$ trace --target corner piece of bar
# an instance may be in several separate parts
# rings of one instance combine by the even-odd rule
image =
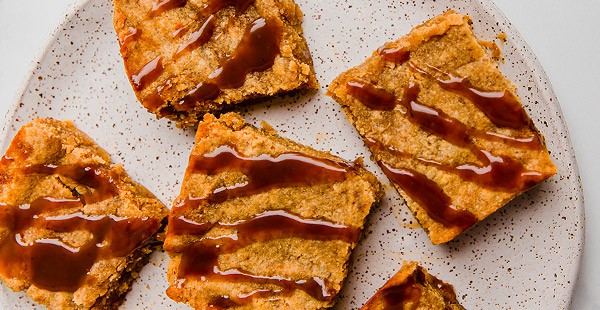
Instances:
[[[449,11],[416,27],[406,36],[384,45],[372,54],[364,63],[341,74],[331,84],[327,94],[340,104],[350,122],[355,126],[384,172],[395,186],[420,224],[425,230],[434,244],[447,242],[496,211],[518,195],[552,176],[557,172],[541,136],[516,95],[516,87],[499,71],[497,63],[473,34],[469,17]]]
[[[197,1],[175,0],[114,0],[114,26],[117,34],[126,71],[138,99],[147,110],[159,118],[166,117],[177,122],[179,126],[195,126],[205,113],[214,113],[228,110],[245,101],[297,90],[318,88],[312,60],[307,43],[303,35],[301,10],[293,0],[217,0]]]
[[[0,277],[8,287],[15,291],[24,291],[34,300],[52,309],[100,309],[117,308],[139,271],[143,267],[156,244],[155,236],[162,227],[168,211],[166,207],[145,188],[131,179],[122,167],[111,163],[109,155],[92,140],[68,121],[60,121],[48,118],[33,120],[19,130],[0,162]]]
[[[456,298],[456,294],[452,285],[445,283],[429,273],[415,262],[405,262],[400,270],[375,293],[360,310],[401,310],[434,309],[464,310],[464,307],[459,304]]]
[[[242,117],[234,113],[227,113],[218,118],[208,113],[199,125],[195,145],[192,150],[180,193],[169,215],[165,248],[171,258],[168,268],[168,280],[170,284],[166,294],[176,301],[186,303],[197,309],[217,308],[246,309],[324,309],[332,306],[348,272],[347,267],[351,252],[359,240],[364,223],[372,205],[379,201],[383,191],[376,178],[362,167],[360,162],[350,163],[324,152],[315,150],[279,136],[269,126],[259,129],[245,123]]]

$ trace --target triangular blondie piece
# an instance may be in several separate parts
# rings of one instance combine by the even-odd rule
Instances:
[[[456,294],[453,286],[442,281],[429,273],[415,262],[405,262],[400,270],[377,291],[360,310],[382,310],[393,309],[397,310],[420,309],[437,309],[460,310],[465,309],[458,302],[456,298]]]

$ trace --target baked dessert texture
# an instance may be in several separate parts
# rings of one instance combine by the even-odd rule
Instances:
[[[524,191],[554,175],[557,171],[545,146],[544,141],[516,95],[516,88],[499,70],[497,64],[473,34],[469,17],[450,10],[414,28],[407,36],[386,44],[373,53],[364,63],[341,74],[332,82],[327,94],[340,104],[350,122],[355,126],[384,172],[395,186],[420,224],[426,230],[433,244],[448,242],[476,223],[484,219]]]
[[[207,111],[213,113],[233,108],[236,104],[249,99],[269,96],[294,90],[318,88],[311,56],[301,26],[303,14],[293,0],[247,0],[241,1],[207,0],[114,0],[114,24],[119,41],[126,71],[138,99],[147,109],[159,118],[167,117],[183,125],[194,126]]]
[[[456,298],[456,294],[452,285],[445,283],[429,273],[415,262],[405,262],[400,270],[387,282],[369,300],[360,310],[422,310],[437,309],[460,310],[465,309],[458,302]]]
[[[352,250],[359,240],[364,223],[372,205],[379,201],[382,195],[382,190],[376,178],[362,167],[361,161],[350,163],[322,151],[318,151],[281,137],[265,123],[261,130],[245,123],[242,117],[234,113],[227,113],[218,118],[208,113],[199,124],[196,140],[184,178],[181,191],[171,210],[164,247],[171,258],[168,268],[168,296],[176,301],[186,303],[197,309],[324,309],[332,306],[347,274],[347,266]]]
[[[52,309],[105,309],[117,307],[155,246],[155,237],[168,213],[167,208],[145,188],[132,180],[121,166],[111,163],[109,155],[71,122],[46,118],[33,120],[18,131],[0,162],[0,277],[8,287],[15,291],[24,291],[35,301]]]

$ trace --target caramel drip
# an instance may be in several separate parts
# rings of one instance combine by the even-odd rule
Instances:
[[[168,230],[168,235],[196,235],[200,236],[203,235],[215,226],[209,223],[199,223],[192,221],[188,219],[182,215],[176,216],[172,215],[169,219]]]
[[[383,171],[390,180],[402,188],[405,193],[426,210],[427,214],[435,221],[440,223],[447,227],[459,227],[465,230],[477,222],[477,218],[469,211],[457,209],[452,203],[451,198],[440,188],[438,184],[428,178],[424,175],[411,169],[405,168],[395,168],[390,166],[384,162],[378,162]]]
[[[126,256],[140,246],[158,230],[160,224],[156,219],[140,218],[126,219],[108,215],[92,216],[78,212],[60,215],[41,215],[51,213],[63,213],[70,209],[80,210],[87,203],[99,202],[118,194],[111,174],[102,168],[88,166],[66,165],[62,166],[46,165],[31,165],[23,169],[26,174],[60,175],[74,180],[95,190],[82,194],[76,193],[76,199],[59,199],[48,197],[41,197],[28,204],[16,207],[3,205],[0,211],[1,221],[7,223],[11,233],[0,241],[0,272],[8,277],[23,278],[40,288],[52,291],[74,292],[90,280],[88,273],[95,262],[100,259]],[[83,230],[91,235],[91,239],[78,248],[63,240],[60,234]],[[30,242],[25,241],[26,232],[31,230],[44,230],[53,232],[54,237],[41,238]]]
[[[186,26],[180,25],[171,33],[172,38],[175,39],[180,37],[189,29],[190,25],[184,25]]]
[[[402,282],[394,285],[383,288],[380,293],[384,302],[382,309],[386,310],[405,309],[418,309],[421,304],[421,299],[423,295],[423,290],[425,287],[430,285],[431,289],[441,291],[444,301],[452,300],[456,300],[456,295],[452,286],[442,281],[431,275],[427,276],[420,266],[415,271]],[[448,305],[444,309],[451,309]]]
[[[198,102],[217,99],[223,89],[239,88],[245,83],[246,74],[263,71],[273,66],[274,60],[279,53],[279,46],[282,34],[282,26],[273,19],[266,20],[261,18],[254,21],[246,30],[240,43],[232,55],[222,63],[220,67],[210,74],[207,80],[199,83],[180,100],[161,108],[160,115],[175,115],[181,112],[193,109]],[[201,27],[187,38],[178,48],[173,57],[175,59],[207,43],[213,35],[216,24],[215,14],[226,7],[235,6],[236,16],[243,14],[254,2],[254,0],[211,0],[204,4],[200,13],[200,17],[207,17]],[[158,57],[142,68],[138,74],[130,76],[135,89],[140,90],[160,76],[163,70],[162,57]],[[154,3],[150,12],[150,16],[156,16],[168,10],[185,6],[188,1],[182,0],[162,0]],[[166,103],[161,95],[160,90],[157,89],[143,99],[143,104],[151,111],[156,111]],[[172,34],[172,38],[178,38],[190,25],[178,27]],[[164,84],[157,88],[165,88]]]
[[[155,88],[150,94],[145,97],[142,101],[143,106],[150,111],[154,111],[158,110],[161,106],[165,104],[165,102],[161,95],[159,90]]]
[[[342,225],[338,225],[324,220],[312,219],[304,219],[299,216],[283,210],[274,210],[265,212],[247,220],[243,220],[230,224],[218,223],[214,224],[204,223],[199,223],[189,220],[182,216],[171,219],[174,225],[169,225],[169,234],[176,235],[191,234],[198,235],[202,235],[212,228],[229,228],[237,230],[236,244],[229,245],[233,252],[240,248],[255,242],[262,242],[270,240],[291,237],[297,237],[305,239],[318,240],[341,240],[350,243],[354,243],[358,241],[360,234],[359,230]]]
[[[119,41],[121,52],[123,52],[127,47],[130,43],[138,39],[141,34],[141,30],[133,27],[128,27],[128,33],[122,37],[120,41]]]
[[[185,53],[194,49],[208,42],[212,36],[216,23],[216,18],[214,15],[210,15],[204,22],[200,28],[200,29],[192,33],[184,43],[180,45],[178,49],[175,54],[174,58],[180,57]]]
[[[311,156],[299,153],[285,153],[275,157],[265,154],[254,157],[248,157],[241,154],[229,145],[225,145],[208,154],[191,156],[187,173],[200,173],[208,175],[215,175],[223,172],[232,171],[240,172],[246,175],[247,181],[243,183],[217,188],[206,197],[200,198],[189,197],[180,203],[176,208],[188,209],[195,207],[202,202],[210,202],[219,203],[232,198],[249,196],[277,188],[339,182],[345,180],[348,172],[356,170],[351,164]]]
[[[186,5],[187,1],[188,0],[159,0],[154,3],[153,3],[152,7],[150,11],[150,16],[157,16],[165,12],[176,8],[180,8]]]
[[[410,50],[404,47],[397,47],[393,48],[384,45],[377,50],[378,53],[383,59],[400,64],[404,63],[409,60],[410,54]]]
[[[451,117],[439,109],[425,105],[417,101],[419,90],[419,86],[411,81],[406,88],[402,99],[397,99],[393,94],[369,84],[353,80],[347,83],[348,93],[358,100],[364,105],[372,110],[389,111],[393,110],[398,105],[403,106],[407,109],[408,113],[397,109],[397,111],[408,116],[410,121],[420,126],[429,132],[435,134],[460,146],[465,146],[471,144],[470,140],[475,137],[487,140],[505,143],[518,148],[537,150],[543,149],[542,143],[538,135],[534,134],[528,137],[512,137],[493,132],[483,131],[466,125],[458,120]]]
[[[399,157],[413,159],[424,165],[432,166],[444,171],[458,175],[464,180],[474,182],[483,187],[493,190],[515,192],[520,192],[528,189],[539,182],[543,181],[543,177],[540,173],[526,170],[521,164],[506,156],[497,156],[486,150],[474,149],[478,158],[483,162],[483,165],[468,163],[462,165],[456,166],[444,164],[433,160],[417,157],[384,145],[384,144],[371,138],[365,138],[367,145],[372,149],[376,149],[384,151]]]
[[[169,88],[173,85],[170,79],[164,83],[160,85],[150,92],[142,101],[143,106],[150,111],[155,112],[165,104],[165,102],[161,94],[165,88]],[[159,111],[162,113],[164,108]]]
[[[153,82],[161,75],[164,70],[162,63],[162,56],[158,56],[145,65],[138,73],[130,77],[132,82],[134,86],[137,90],[141,90],[145,88],[149,84]]]
[[[0,164],[8,165],[12,163],[15,159],[11,157],[9,157],[5,155],[0,158]]]
[[[83,166],[75,164],[57,166],[49,164],[47,165],[29,165],[23,168],[23,172],[27,174],[35,174],[50,175],[55,174],[70,178],[79,183],[95,190],[84,194],[79,194],[78,198],[85,204],[90,204],[102,201],[116,195],[118,190],[115,184],[115,175],[105,168],[94,166]]]
[[[404,92],[404,95],[400,103],[407,109],[410,120],[425,130],[450,142],[453,144],[464,147],[471,143],[469,137],[467,126],[438,109],[421,104],[417,99],[420,92],[420,88],[418,84],[410,82]]]
[[[297,280],[278,276],[259,276],[240,269],[219,270],[218,259],[220,255],[235,252],[254,243],[285,238],[298,238],[323,241],[338,240],[350,243],[356,243],[360,236],[360,229],[332,223],[321,219],[306,219],[283,210],[268,211],[250,218],[232,223],[198,223],[187,218],[183,215],[185,211],[198,206],[201,202],[222,202],[229,199],[257,194],[276,188],[340,182],[346,179],[348,173],[357,169],[348,164],[298,153],[285,153],[274,157],[266,154],[250,157],[241,154],[231,146],[225,145],[208,154],[191,156],[186,174],[199,173],[211,176],[226,172],[239,172],[245,174],[245,182],[231,186],[223,186],[212,191],[207,197],[201,198],[188,197],[179,202],[172,210],[168,230],[168,236],[185,235],[203,235],[213,228],[229,229],[235,231],[233,235],[214,237],[207,237],[188,246],[172,249],[182,255],[178,278],[190,278],[205,279],[210,278],[238,282],[250,282],[271,285],[278,285],[278,289],[261,289],[240,295],[214,298],[213,306],[247,304],[252,298],[276,295],[289,294],[295,290],[302,290],[319,300],[330,300],[334,295],[325,280],[316,277]]]
[[[218,266],[218,259],[220,255],[234,252],[253,243],[284,238],[298,238],[314,240],[339,240],[350,243],[356,243],[360,236],[360,229],[336,224],[322,220],[306,219],[282,210],[268,211],[249,219],[229,224],[218,223],[210,226],[215,227],[225,227],[236,231],[235,235],[207,238],[199,241],[184,249],[178,249],[183,254],[178,273],[178,278],[212,278],[238,282],[249,282],[265,284],[274,284],[282,288],[278,290],[261,290],[254,293],[237,296],[236,300],[247,300],[258,295],[263,296],[289,292],[299,289],[320,300],[329,300],[334,297],[325,280],[315,277],[306,279],[294,280],[278,276],[258,276],[240,269],[220,270]],[[198,225],[197,231],[207,231],[207,224],[186,221],[186,227],[176,224],[181,230],[174,230],[169,227],[169,234],[176,234],[190,232],[189,225]],[[182,216],[174,220],[181,222]],[[234,298],[228,301],[233,302]]]
[[[431,66],[428,67],[446,77],[447,79],[436,77],[410,63],[409,64],[410,68],[436,81],[443,89],[465,97],[487,116],[489,120],[497,126],[518,129],[531,127],[532,122],[521,105],[517,97],[510,91],[487,91],[474,87],[466,77],[458,77]]]
[[[458,146],[470,149],[484,165],[478,165],[469,163],[458,166],[452,166],[421,158],[414,158],[420,162],[458,175],[463,179],[494,190],[517,192],[525,190],[543,180],[543,176],[539,172],[529,171],[520,163],[507,156],[497,156],[486,150],[478,148],[472,141],[473,136],[496,141],[500,140],[519,147],[536,150],[541,148],[541,142],[537,136],[530,138],[511,138],[478,130],[467,126],[436,108],[424,105],[417,100],[420,90],[416,83],[410,82],[404,91],[403,97],[399,100],[392,94],[370,85],[355,81],[351,81],[347,83],[349,94],[371,109],[386,111],[394,110],[396,105],[402,105],[407,111],[395,110],[405,115],[407,119],[424,130]],[[386,163],[379,161],[380,165],[388,177],[402,188],[406,194],[425,208],[430,217],[447,226],[470,227],[472,219],[477,219],[472,215],[460,217],[452,214],[454,209],[450,199],[436,183],[413,170],[402,168],[393,168]],[[364,138],[371,148],[382,148],[384,144],[368,138]],[[398,156],[398,152],[386,146],[386,150]],[[415,188],[413,184],[421,184],[421,188]],[[412,156],[400,154],[404,157]]]
[[[269,19],[259,18],[252,23],[247,29],[240,43],[235,50],[230,58],[223,62],[219,68],[209,75],[209,79],[219,86],[222,89],[239,88],[244,84],[246,75],[253,72],[260,72],[272,67],[275,59],[280,52],[279,47],[282,35],[282,27],[278,21],[274,19]]]
[[[252,23],[246,30],[239,44],[236,48],[231,56],[223,61],[221,65],[210,74],[207,80],[199,83],[192,89],[180,100],[176,103],[172,105],[172,113],[191,110],[200,102],[216,99],[221,93],[223,89],[240,88],[245,82],[246,76],[251,73],[264,71],[272,67],[276,58],[280,51],[279,47],[282,34],[282,27],[276,20],[260,18]],[[180,48],[181,52],[177,52],[178,55],[188,50],[183,44]],[[204,36],[206,40],[211,38],[208,36]],[[204,43],[198,43],[199,46]]]
[[[346,83],[348,93],[360,102],[360,103],[373,110],[386,111],[390,111],[394,109],[399,102],[394,95],[382,89],[376,87],[372,85],[353,80]]]
[[[410,305],[410,309],[417,309],[420,304],[422,293],[422,285],[425,281],[425,276],[421,270],[417,269],[413,274],[406,278],[404,282],[384,288],[381,292],[382,297],[384,302],[383,306],[383,310],[406,309],[406,307]]]
[[[209,83],[200,82],[191,90],[175,105],[175,109],[180,111],[189,110],[193,109],[197,102],[200,102],[206,100],[211,100],[216,99],[219,95],[221,91],[217,85]]]

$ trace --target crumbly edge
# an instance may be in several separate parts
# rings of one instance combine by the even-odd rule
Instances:
[[[127,293],[131,290],[133,282],[139,275],[139,273],[148,262],[152,253],[160,248],[159,246],[153,243],[149,243],[148,245],[138,249],[128,257],[128,261],[127,268],[123,270],[120,277],[112,285],[105,295],[101,296],[91,308],[92,309],[118,309],[123,302]]]
[[[427,293],[432,293],[443,299],[445,309],[456,310],[464,310],[465,308],[457,301],[456,297],[436,287],[437,286],[431,281],[438,278],[428,273],[428,271],[422,267],[416,262],[410,261],[405,261],[400,270],[387,281],[365,304],[360,310],[370,310],[385,309],[385,304],[381,293],[386,289],[393,286],[401,284],[408,280],[409,277],[415,276],[415,273],[420,272],[425,276],[424,282],[420,281],[418,282]],[[427,304],[423,307],[416,306],[416,309],[427,309]],[[415,309],[414,304],[413,306],[404,308]],[[427,294],[426,296],[420,298],[427,298]],[[445,281],[441,281],[448,285]],[[421,299],[420,302],[424,302]]]

